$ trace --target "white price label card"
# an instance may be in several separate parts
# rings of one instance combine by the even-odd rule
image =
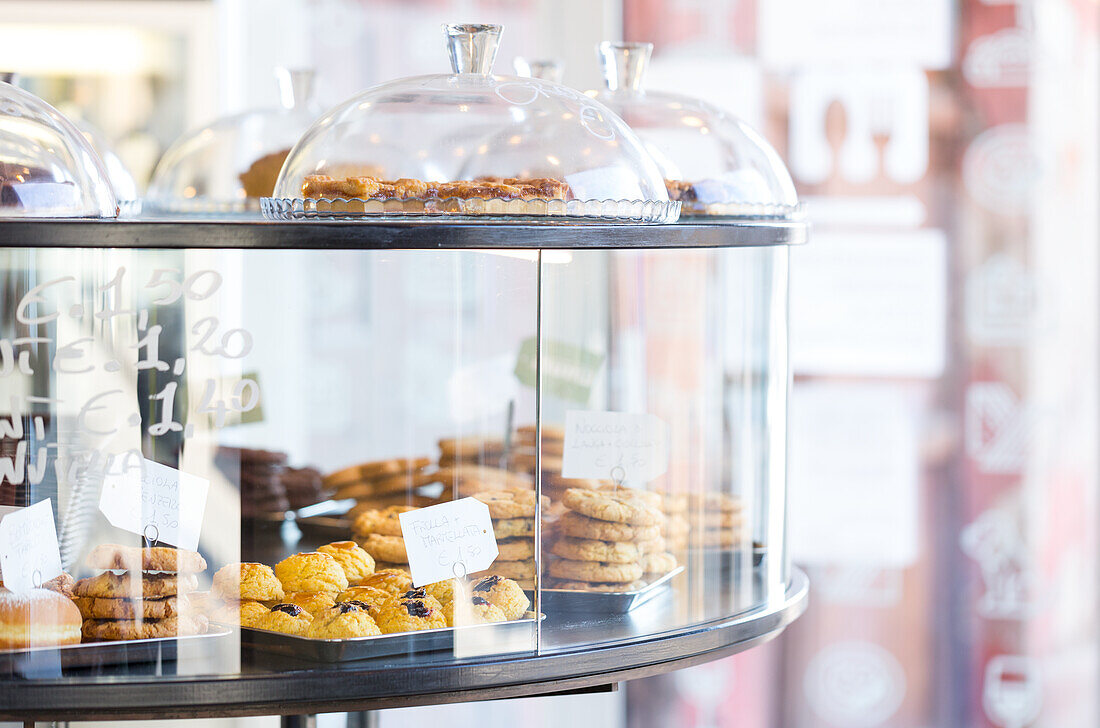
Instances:
[[[121,472],[105,475],[98,508],[113,526],[142,536],[151,542],[159,541],[184,549],[197,550],[210,481],[142,457],[140,462],[127,461]]]
[[[413,583],[416,587],[488,569],[496,558],[498,553],[492,522],[487,505],[473,498],[468,497],[399,514],[399,518]]]
[[[47,498],[31,506],[5,514],[0,522],[0,566],[3,574],[4,586],[16,593],[25,593],[58,576],[63,573],[59,551],[51,501]]]
[[[655,415],[600,411],[571,410],[566,412],[562,475],[566,478],[609,479],[639,484],[649,481],[667,472],[669,458],[668,447],[669,434],[667,424]]]

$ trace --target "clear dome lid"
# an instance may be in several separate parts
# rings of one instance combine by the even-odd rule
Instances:
[[[301,139],[288,156],[276,186],[274,199],[264,201],[264,211],[273,218],[472,215],[620,219],[663,222],[677,219],[679,204],[670,203],[660,171],[646,153],[639,138],[613,112],[584,94],[547,80],[490,74],[502,28],[492,25],[448,25],[444,27],[454,73],[405,78],[372,87],[323,115]]]
[[[14,218],[29,217],[101,218],[118,216],[115,194],[102,161],[77,128],[58,111],[38,97],[5,81],[0,81],[0,217]]]
[[[290,150],[321,111],[312,98],[314,71],[278,68],[276,74],[280,91],[281,107],[250,111],[223,118],[181,137],[166,151],[155,168],[146,197],[146,208],[156,212],[186,213],[195,212],[231,213],[259,210],[259,198],[271,196],[280,169]]]
[[[116,196],[120,216],[133,216],[140,212],[141,203],[137,184],[131,172],[103,133],[95,126],[83,119],[74,119],[74,124],[98,155],[102,162]]]
[[[603,42],[596,48],[605,84],[594,96],[620,115],[642,140],[648,153],[659,167],[670,198],[682,202],[682,215],[715,215],[748,218],[793,218],[801,214],[793,182],[781,158],[762,136],[744,122],[720,109],[695,98],[645,90],[645,76],[652,49],[649,43]]]

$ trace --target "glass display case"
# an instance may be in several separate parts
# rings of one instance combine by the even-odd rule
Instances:
[[[268,205],[269,218],[82,221],[7,220],[0,225],[0,402],[0,526],[0,623],[15,636],[0,644],[0,718],[50,720],[318,712],[542,694],[602,686],[731,654],[774,637],[805,608],[806,578],[790,566],[786,547],[787,317],[789,246],[806,240],[806,226],[792,215],[645,223],[617,213],[505,213],[496,205],[409,209],[410,195],[300,220]],[[674,212],[656,166],[618,116],[544,80],[522,114],[498,92],[511,78],[490,76],[482,71],[396,82],[371,90],[319,121],[288,156],[274,194],[292,194],[364,148],[353,141],[383,127],[451,118],[458,97],[486,113],[475,125],[488,148],[473,167],[453,153],[474,136],[471,126],[384,172],[395,177],[424,164],[426,180],[520,187],[537,172],[517,165],[542,139],[560,144],[560,165],[539,183],[581,190],[577,177],[648,185],[635,201]],[[452,54],[485,53],[492,26],[449,26]],[[604,149],[570,117],[593,108],[617,143]]]

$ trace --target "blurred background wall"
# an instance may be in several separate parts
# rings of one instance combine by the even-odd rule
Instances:
[[[1098,244],[1100,89],[1100,4],[1091,0],[39,0],[0,1],[0,69],[20,72],[24,87],[102,130],[143,185],[161,153],[179,134],[226,114],[279,103],[272,69],[278,65],[316,68],[322,106],[331,106],[368,85],[398,76],[448,71],[438,25],[458,20],[505,24],[497,71],[509,72],[514,56],[563,59],[566,83],[585,90],[599,82],[593,47],[599,40],[624,38],[656,44],[649,85],[701,97],[735,112],[757,127],[787,160],[815,227],[812,244],[794,254],[792,282],[791,548],[813,582],[811,609],[784,636],[761,649],[702,667],[629,684],[616,694],[386,712],[383,725],[422,719],[464,725],[499,719],[531,725],[711,726],[747,728],[1026,728],[1093,728],[1100,724],[1097,581],[1100,570],[1097,458]]]

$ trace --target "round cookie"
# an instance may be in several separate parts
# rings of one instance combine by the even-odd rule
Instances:
[[[219,599],[210,591],[206,591],[200,592],[196,591],[187,595],[187,600],[189,608],[193,612],[209,616],[224,603]]]
[[[397,536],[388,536],[370,532],[361,543],[363,549],[373,557],[382,561],[400,563],[408,563],[408,558],[403,537]]]
[[[188,593],[197,589],[197,577],[193,574],[145,574],[138,572],[126,572],[119,574],[110,571],[106,571],[98,575],[79,580],[73,585],[73,595],[78,596],[108,598],[160,598]]]
[[[658,526],[634,526],[622,523],[616,523],[588,517],[571,511],[567,511],[561,515],[557,522],[558,529],[562,534],[574,537],[616,542],[649,541],[658,538],[661,534]]]
[[[739,511],[741,507],[741,501],[739,497],[723,493],[709,492],[705,493],[687,493],[687,500],[688,508],[694,512],[712,512],[716,511],[729,512]]]
[[[442,439],[437,442],[442,456],[456,458],[486,455],[498,455],[504,451],[504,443],[501,438],[489,436],[466,436],[468,437]]]
[[[381,634],[379,627],[370,613],[370,607],[365,603],[353,600],[336,604],[318,615],[310,626],[307,636],[316,639],[342,639],[377,635]]]
[[[277,564],[274,571],[286,592],[328,592],[339,593],[348,587],[347,577],[338,563],[330,555],[316,552],[308,552],[296,554],[285,559]]]
[[[228,601],[252,600],[261,601],[281,600],[285,593],[272,568],[264,564],[249,562],[223,565],[214,575],[212,590],[219,598]]]
[[[281,603],[297,605],[307,611],[315,617],[320,613],[332,606],[337,600],[335,595],[331,592],[290,592],[285,595],[283,599],[279,600]],[[268,606],[275,606],[269,603]]]
[[[426,592],[437,599],[441,604],[445,605],[453,600],[457,594],[462,595],[466,590],[463,584],[457,579],[448,579],[426,585],[424,588]]]
[[[516,518],[514,519],[499,519],[493,520],[494,534],[497,539],[501,539],[533,536],[534,532],[534,518]]]
[[[474,596],[444,603],[442,608],[448,627],[506,621],[506,617],[501,609],[481,596]]]
[[[348,467],[325,476],[322,483],[329,488],[337,488],[343,485],[422,469],[430,464],[431,460],[425,456],[417,458],[393,458],[365,463]]]
[[[187,607],[186,597],[181,603],[178,597],[169,597],[153,600],[107,599],[92,597],[74,597],[73,601],[80,611],[84,619],[132,619],[146,620],[163,619],[181,614],[180,606]]]
[[[507,561],[498,559],[491,565],[489,569],[480,573],[485,576],[496,575],[508,579],[528,581],[534,579],[535,573],[535,566],[533,560],[515,561]]]
[[[515,538],[513,539],[504,539],[497,541],[498,554],[497,558],[501,560],[510,561],[517,561],[534,558],[534,543],[532,538]]]
[[[645,575],[662,575],[672,571],[677,567],[677,560],[673,554],[665,552],[651,553],[645,555],[642,560],[642,567]]]
[[[641,565],[637,563],[627,564],[559,559],[550,563],[548,568],[550,575],[563,579],[574,581],[595,582],[630,582],[640,579],[644,573]]]
[[[668,550],[666,540],[663,536],[651,540],[634,542],[634,544],[642,554],[660,553]]]
[[[200,614],[190,618],[177,616],[159,620],[136,621],[132,620],[85,620],[82,626],[82,634],[85,640],[129,640],[173,637],[177,635],[204,634],[208,627],[208,620]]]
[[[366,603],[373,618],[382,605],[394,597],[395,595],[380,588],[369,586],[352,586],[340,594],[336,599],[336,603],[351,601]]]
[[[562,500],[565,506],[578,513],[600,520],[623,523],[636,526],[656,526],[662,521],[662,514],[631,491],[624,489],[614,492],[572,488],[565,491]]]
[[[320,553],[325,553],[333,557],[343,569],[350,585],[356,585],[375,571],[375,562],[373,557],[353,541],[338,541],[321,546],[316,550]]]
[[[471,593],[472,597],[480,596],[501,609],[507,620],[517,619],[523,616],[530,607],[530,601],[520,586],[513,580],[496,575],[492,575],[478,581],[472,586]]]
[[[268,612],[255,621],[253,628],[295,635],[304,636],[308,631],[314,617],[307,610],[296,604],[280,603],[272,606]]]
[[[471,496],[487,505],[491,518],[496,519],[533,518],[535,514],[536,499],[534,491],[526,489],[511,488],[503,490],[494,490],[475,493]],[[549,499],[544,496],[542,500],[542,508],[549,508]]]
[[[573,560],[618,563],[637,563],[643,554],[636,544],[628,542],[614,542],[565,536],[558,539],[551,548],[551,553],[564,558]]]
[[[618,494],[625,495],[636,498],[643,502],[650,507],[658,511],[663,511],[663,499],[660,493],[652,491],[633,489],[618,485],[611,483],[603,483],[592,489],[603,493]]]
[[[138,571],[185,572],[202,572],[208,567],[205,560],[198,552],[168,547],[153,547],[127,546],[116,544],[99,544],[89,555],[85,561],[88,566],[96,569]]]
[[[416,506],[402,505],[394,505],[381,509],[369,509],[359,514],[352,525],[354,533],[361,536],[366,536],[370,534],[377,534],[400,537],[402,533],[400,525],[399,514],[415,510]]]
[[[394,598],[382,606],[378,619],[379,629],[385,634],[441,628],[448,626],[441,604],[434,598],[421,590],[417,590],[424,597],[416,596],[409,598]]]
[[[393,595],[401,594],[413,588],[411,576],[402,569],[380,569],[364,580],[360,586],[372,586]]]
[[[564,440],[565,434],[564,427],[556,425],[548,424],[543,423],[541,427],[541,436],[543,441],[550,440]],[[539,431],[536,425],[523,425],[516,428],[516,434],[521,437],[534,439]]]

